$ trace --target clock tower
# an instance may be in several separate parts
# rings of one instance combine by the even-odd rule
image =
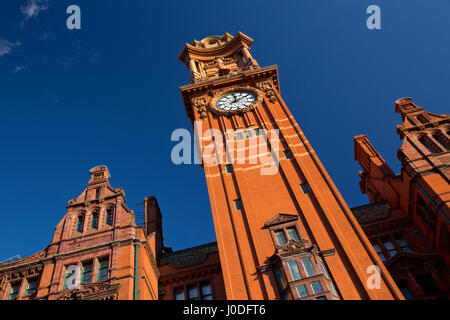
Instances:
[[[403,299],[402,295],[382,263],[291,113],[281,97],[276,66],[260,67],[249,51],[253,40],[240,32],[233,36],[227,33],[186,44],[178,58],[188,67],[191,84],[180,88],[187,115],[191,120],[202,157],[211,205],[227,299]]]

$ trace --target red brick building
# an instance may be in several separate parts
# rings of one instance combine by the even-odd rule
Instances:
[[[405,123],[396,128],[404,142],[398,153],[402,166],[401,174],[395,175],[365,136],[355,136],[355,158],[362,167],[360,187],[372,203],[350,210],[281,97],[276,66],[261,68],[250,53],[252,39],[239,32],[235,37],[227,33],[220,37],[210,37],[186,45],[178,58],[188,67],[191,84],[181,87],[182,97],[204,160],[203,164],[209,193],[217,242],[173,252],[164,242],[162,214],[155,197],[146,197],[144,226],[137,226],[133,211],[126,207],[124,189],[110,187],[108,168],[101,166],[92,169],[88,185],[80,196],[69,201],[66,214],[56,227],[52,241],[45,249],[27,258],[0,264],[0,299],[136,299],[141,300],[204,299],[297,299],[301,300],[378,299],[400,300],[405,298],[426,299],[448,298],[449,271],[449,147],[450,123],[448,115],[434,115],[417,106],[409,99],[399,99],[395,107]],[[72,289],[72,266],[79,270],[80,287]]]
[[[403,142],[397,154],[402,166],[400,174],[394,174],[387,164],[365,136],[361,135],[354,138],[356,160],[362,167],[360,187],[362,192],[367,194],[372,205],[354,208],[353,211],[376,251],[390,272],[405,297],[419,299],[448,298],[450,283],[449,270],[450,262],[449,209],[450,195],[449,181],[450,143],[450,118],[448,114],[438,115],[428,112],[414,104],[411,98],[398,99],[394,110],[401,115],[403,124],[397,126],[397,132]]]

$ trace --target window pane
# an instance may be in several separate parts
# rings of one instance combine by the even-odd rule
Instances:
[[[28,281],[28,284],[27,289],[25,295],[28,296],[32,295],[36,292],[37,286],[37,279],[32,279]]]
[[[242,133],[236,133],[236,139],[239,140],[243,140],[243,137]]]
[[[286,244],[287,242],[285,235],[283,230],[278,230],[274,231],[275,236],[277,240],[278,245],[282,246]]]
[[[383,243],[386,249],[391,257],[395,255],[397,252],[397,251],[393,243],[389,240],[385,240]]]
[[[319,260],[317,261],[319,268],[326,278],[329,279],[329,276],[324,264],[323,263],[323,262]]]
[[[407,241],[403,236],[404,235],[397,235],[396,238],[396,240],[402,251],[412,251],[411,247],[410,247],[408,242]]]
[[[197,287],[193,287],[188,289],[188,296],[190,300],[197,300],[198,298],[198,292]]]
[[[176,291],[175,294],[175,300],[185,300],[185,296],[184,291]]]
[[[301,260],[303,267],[305,270],[306,274],[308,277],[316,275],[316,272],[314,267],[309,257],[308,258],[304,258]]]
[[[77,227],[77,231],[79,232],[83,232],[84,226],[84,215],[80,215],[78,218]]]
[[[304,194],[310,193],[311,191],[309,185],[306,183],[300,185],[302,190]]]
[[[212,300],[212,293],[210,284],[203,284],[201,287],[202,300]]]
[[[283,290],[285,289],[287,285],[287,281],[284,273],[283,270],[279,269],[276,269],[275,271],[275,275],[277,279],[279,285]]]
[[[305,297],[309,295],[307,289],[306,285],[298,285],[300,286],[296,286],[296,290],[299,298],[301,298]]]
[[[290,227],[286,229],[288,234],[289,239],[295,240],[296,241],[300,241],[298,233],[295,227]]]
[[[87,265],[83,265],[82,277],[82,281],[80,281],[84,284],[87,284],[91,282],[92,268],[92,264],[85,264]]]
[[[15,300],[17,299],[20,288],[20,283],[12,285],[9,296],[9,300]]]
[[[245,132],[245,134],[247,138],[251,138],[252,136],[252,132],[249,130]]]
[[[255,135],[257,136],[261,135],[261,130],[259,128],[255,128],[257,129],[254,129]]]
[[[233,171],[233,166],[230,164],[226,164],[225,167],[227,173],[232,173]]]
[[[316,281],[311,283],[311,287],[313,291],[314,294],[318,294],[323,292],[323,289],[320,282],[318,281]]]
[[[114,209],[110,208],[108,209],[107,210],[106,219],[105,223],[109,225],[112,225],[113,215],[113,210]]]
[[[234,199],[234,205],[236,210],[242,210],[243,208],[242,201],[240,199],[236,199],[235,201]]]
[[[94,213],[92,217],[91,226],[92,228],[97,229],[98,227],[98,221],[99,215],[98,213]]]
[[[320,296],[315,299],[317,300],[327,300],[326,296]]]
[[[100,260],[99,263],[97,279],[98,281],[102,281],[108,279],[108,272],[109,260]]]
[[[373,247],[383,263],[386,259],[383,253],[382,254],[382,250],[379,245],[373,245]]]
[[[327,285],[328,289],[331,293],[332,294],[336,296],[337,296],[337,292],[335,290],[334,286],[330,283],[327,282]]]
[[[288,264],[289,269],[292,277],[294,281],[302,278],[301,275],[300,270],[296,261],[297,260],[291,260],[287,262]]]

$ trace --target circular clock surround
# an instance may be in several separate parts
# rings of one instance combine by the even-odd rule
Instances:
[[[210,105],[213,111],[217,113],[225,114],[240,113],[248,111],[256,107],[261,101],[261,95],[255,89],[246,87],[235,87],[218,92],[211,102]]]

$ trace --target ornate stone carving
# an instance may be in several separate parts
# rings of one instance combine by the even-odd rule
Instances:
[[[206,103],[207,101],[205,97],[197,97],[192,99],[192,104],[196,109],[197,107],[197,111],[199,114],[199,116],[203,121],[206,117],[207,119],[206,107]]]
[[[53,299],[58,300],[110,300],[108,299],[115,300],[118,298],[118,290],[120,286],[119,284],[97,283],[93,283],[91,284],[81,285],[80,289],[65,290],[53,296]]]
[[[266,82],[261,82],[257,84],[257,86],[261,91],[265,92],[267,97],[271,103],[276,103],[277,101],[273,87],[272,83],[268,81],[264,81]]]

